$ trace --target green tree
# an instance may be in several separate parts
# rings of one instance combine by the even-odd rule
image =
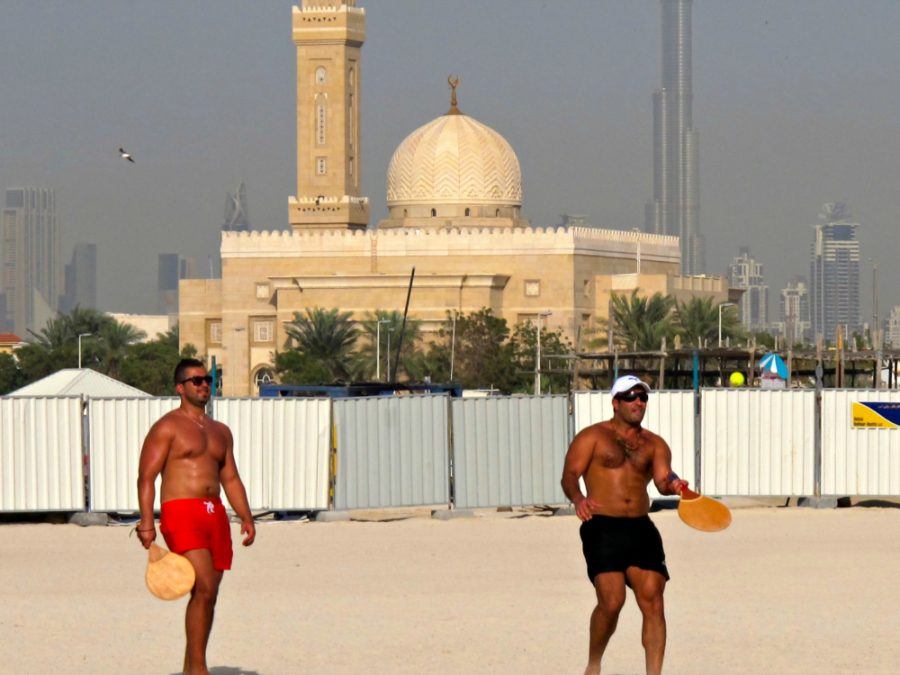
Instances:
[[[493,387],[509,393],[514,389],[517,377],[514,346],[509,342],[510,331],[505,320],[494,316],[491,309],[483,308],[468,315],[460,314],[456,321],[456,327],[454,363],[454,380],[468,388],[484,388]],[[441,337],[449,337],[450,325],[444,324]]]
[[[515,358],[516,379],[512,391],[518,393],[534,393],[534,367],[536,355],[537,329],[535,324],[529,321],[515,326],[510,340]],[[564,369],[570,362],[566,360],[552,359],[552,355],[571,354],[572,346],[565,338],[561,329],[552,330],[542,327],[541,334],[541,370],[555,370]],[[567,391],[570,385],[570,375],[566,373],[541,374],[541,392],[559,392]]]
[[[276,353],[275,357],[274,368],[279,381],[286,384],[320,385],[333,383],[334,379],[331,373],[324,363],[318,359],[295,349],[290,349],[282,352]]]
[[[382,380],[388,380],[388,363],[393,371],[399,336],[403,330],[403,342],[399,366],[397,368],[397,380],[401,379],[401,373],[408,378],[416,379],[409,370],[415,370],[422,357],[417,351],[421,330],[421,321],[408,317],[404,329],[402,312],[377,309],[374,313],[369,312],[360,324],[360,336],[364,338],[357,353],[357,366],[355,370],[360,378],[374,380],[377,370],[375,364],[376,355],[380,357],[380,375]],[[380,349],[376,349],[376,341],[380,338]]]
[[[196,349],[188,343],[180,353],[178,347],[178,332],[176,327],[164,334],[158,334],[156,340],[129,345],[125,350],[120,369],[120,380],[155,396],[168,396],[175,395],[173,377],[174,370],[180,358],[195,357]]]
[[[101,351],[101,360],[103,371],[108,375],[114,378],[119,378],[122,361],[126,358],[129,348],[138,343],[146,337],[146,333],[130,325],[110,320],[100,328],[98,340]]]
[[[687,345],[696,347],[711,346],[717,345],[718,339],[719,315],[719,304],[714,304],[713,297],[694,297],[683,303],[677,303],[676,312],[677,327],[680,335]],[[740,339],[744,335],[740,324],[735,306],[731,305],[722,308],[721,312],[722,320],[722,338]]]
[[[675,320],[673,312],[675,302],[673,297],[656,292],[650,298],[638,296],[638,289],[634,289],[630,295],[612,294],[609,323],[613,325],[614,339],[617,348],[636,351],[650,351],[660,349],[664,338],[670,343],[676,332]]]
[[[18,364],[15,357],[7,353],[0,353],[0,395],[4,395],[21,387],[26,384],[25,377]]]
[[[355,379],[356,356],[353,350],[358,333],[351,318],[351,312],[340,312],[335,308],[328,310],[317,307],[305,309],[305,313],[295,312],[293,321],[286,325],[287,340],[286,351],[296,350],[306,357],[319,361],[329,375],[328,382],[319,382],[323,384],[338,381],[348,382]]]

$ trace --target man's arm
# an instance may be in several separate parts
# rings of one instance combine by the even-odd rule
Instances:
[[[255,538],[255,526],[249,506],[245,488],[239,476],[233,452],[233,437],[227,426],[223,425],[227,439],[225,460],[220,471],[220,481],[230,505],[242,522],[241,533],[245,535],[243,542],[243,546],[250,546]]]
[[[668,445],[661,437],[657,437],[656,445],[654,453],[653,472],[653,480],[656,487],[661,495],[679,495],[683,489],[687,487],[688,483],[680,478],[672,471],[671,462],[671,451]]]
[[[573,504],[580,519],[584,521],[589,520],[593,515],[592,509],[598,505],[590,498],[582,494],[579,481],[586,471],[590,463],[594,448],[596,432],[589,428],[580,432],[573,440],[568,450],[565,460],[561,483],[564,493]]]
[[[137,528],[138,537],[144,547],[148,549],[156,537],[153,508],[155,499],[155,480],[164,467],[174,435],[169,425],[163,420],[159,420],[150,430],[145,440],[142,448],[139,462],[137,488],[139,505],[141,518]]]

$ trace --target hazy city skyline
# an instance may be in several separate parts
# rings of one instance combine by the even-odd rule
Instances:
[[[289,29],[291,1],[249,5],[225,2],[162,5],[101,2],[54,4],[11,2],[3,10],[11,30],[0,47],[1,188],[32,186],[55,189],[66,261],[78,240],[99,244],[98,302],[104,310],[146,312],[156,307],[157,254],[172,251],[195,259],[204,273],[208,256],[216,253],[224,195],[244,180],[257,229],[287,228],[287,201],[295,186],[295,57]],[[900,6],[888,1],[847,2],[802,0],[790,3],[695,0],[692,7],[694,119],[703,139],[700,172],[708,274],[723,274],[739,245],[749,245],[766,267],[769,287],[781,289],[792,275],[807,273],[809,247],[823,202],[845,201],[860,228],[862,317],[871,316],[871,266],[864,260],[874,254],[879,262],[879,303],[883,316],[899,301],[900,268],[889,263],[900,213],[895,185],[900,153],[896,110],[900,101],[900,62],[893,39],[900,27]],[[540,226],[557,223],[560,212],[583,213],[598,227],[641,228],[646,198],[652,187],[652,91],[660,82],[660,7],[658,1],[560,2],[519,1],[432,3],[362,0],[368,23],[362,79],[362,189],[372,202],[371,225],[386,215],[384,185],[390,155],[405,135],[447,109],[447,74],[460,73],[460,107],[507,137],[520,159],[524,182],[524,215]],[[135,164],[125,164],[116,151],[121,145],[134,155]]]

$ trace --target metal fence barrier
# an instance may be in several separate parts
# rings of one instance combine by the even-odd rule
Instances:
[[[449,400],[447,396],[410,396],[406,397],[373,397],[335,400],[333,404],[337,438],[337,469],[334,504],[337,509],[349,509],[440,504],[449,503],[449,445],[448,434]]]
[[[350,399],[216,399],[215,415],[233,430],[237,463],[253,510],[318,510],[449,504],[462,508],[565,503],[559,484],[566,449],[575,432],[613,415],[607,392],[575,392],[569,416],[565,396],[497,397],[452,400],[445,396],[382,397]],[[701,389],[698,413],[694,391],[652,392],[644,425],[670,443],[675,471],[709,495],[788,496],[836,495],[900,496],[900,426],[885,418],[865,429],[853,423],[855,405],[875,401],[900,411],[900,392],[877,390],[824,390],[785,390]],[[153,422],[178,405],[177,398],[97,398],[84,403],[79,397],[0,397],[0,511],[138,511],[136,480],[141,445]],[[336,440],[336,469],[332,476],[329,462],[333,433]],[[329,502],[329,480],[334,478],[334,497]],[[649,496],[659,496],[651,483]]]
[[[93,398],[88,401],[90,488],[89,503],[91,511],[110,512],[133,512],[139,510],[137,491],[138,463],[143,442],[152,425],[161,417],[179,405],[179,398],[168,397],[164,398]],[[156,480],[155,508],[159,510],[160,490],[160,479]]]
[[[453,437],[453,466],[454,504],[459,508],[548,504],[563,504],[566,500],[559,483],[569,439],[568,400],[566,396],[530,396],[526,397],[490,397],[453,400],[451,404]]]
[[[82,402],[81,397],[42,397],[28,398],[6,397],[0,399],[0,512],[15,512],[82,511],[85,507],[83,451]]]
[[[703,389],[701,393],[702,453],[703,492],[712,495],[783,496],[801,496],[814,494],[814,454],[815,392],[811,390],[769,390]]]
[[[894,404],[900,409],[900,392],[880,390],[823,390],[822,395],[822,459],[821,470],[822,480],[821,493],[827,495],[900,496],[900,429],[892,428],[887,424],[880,428],[855,428],[852,424],[852,408],[854,402],[880,402]]]

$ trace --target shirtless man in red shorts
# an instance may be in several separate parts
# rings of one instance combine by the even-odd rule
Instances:
[[[196,580],[186,612],[186,642],[184,674],[207,674],[206,649],[212,625],[218,590],[224,571],[231,568],[232,550],[229,521],[220,497],[220,489],[224,489],[228,501],[242,522],[243,546],[251,546],[255,537],[255,528],[245,490],[235,465],[232,436],[228,427],[207,417],[203,411],[210,396],[211,379],[202,363],[195,359],[182,359],[176,368],[174,379],[182,405],[159,419],[147,434],[141,453],[139,466],[138,493],[141,518],[137,530],[141,543],[148,549],[157,536],[154,521],[155,479],[162,472],[160,529],[170,550],[188,557],[196,571]]]
[[[573,439],[566,457],[561,484],[582,522],[580,531],[588,576],[595,589],[597,602],[590,621],[589,659],[585,675],[600,673],[601,658],[614,631],[626,596],[626,586],[632,588],[643,618],[642,633],[646,671],[650,675],[661,673],[666,639],[663,593],[669,576],[660,534],[648,516],[650,501],[647,488],[650,479],[662,495],[677,495],[688,485],[671,470],[671,450],[664,440],[641,426],[649,398],[650,387],[632,374],[617,379],[611,390],[614,415],[612,419],[585,428]],[[583,476],[588,495],[582,493],[579,480]]]

